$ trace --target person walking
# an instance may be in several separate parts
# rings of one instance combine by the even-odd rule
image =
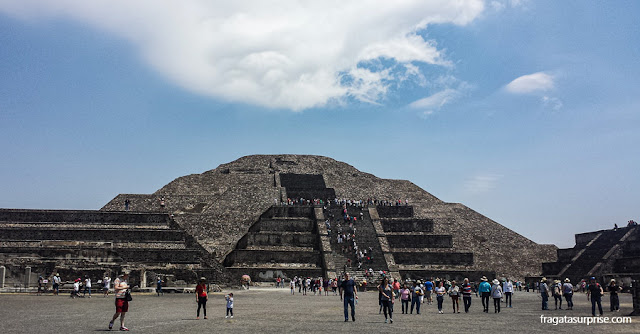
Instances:
[[[403,287],[400,291],[400,298],[402,306],[402,314],[408,314],[409,312],[409,303],[411,294],[411,290],[408,287],[406,283],[405,283]]]
[[[572,299],[574,288],[572,284],[570,282],[569,278],[565,278],[563,286],[563,295],[565,298],[567,305],[567,309],[571,311],[573,307],[573,303]]]
[[[498,279],[494,279],[492,282],[493,284],[491,292],[491,297],[493,298],[494,302],[494,313],[500,313],[501,309],[501,301],[503,294],[502,288]]]
[[[439,314],[443,314],[443,305],[444,295],[446,294],[446,290],[443,284],[443,280],[439,280],[441,281],[438,281],[438,285],[435,289],[437,303],[438,311]]]
[[[120,317],[120,331],[130,331],[125,325],[125,316],[128,311],[129,302],[127,299],[127,292],[129,288],[127,281],[129,273],[125,271],[119,277],[114,280],[115,300],[115,304],[116,310],[114,315],[109,323],[109,330],[113,329],[114,321]]]
[[[393,291],[396,296],[399,296],[399,291],[401,287],[400,283],[398,279],[393,279],[393,285],[392,283],[393,289]]]
[[[296,280],[292,279],[290,281],[290,293],[291,295],[295,295],[295,281]]]
[[[548,305],[549,289],[547,283],[546,285],[547,279],[543,277],[540,282],[539,287],[539,291],[541,295],[542,301],[542,310],[548,310]]]
[[[202,307],[203,313],[204,319],[207,319],[206,310],[206,304],[208,300],[208,295],[207,290],[206,279],[205,277],[201,277],[197,286],[196,287],[196,301],[198,306],[197,311],[197,316],[196,320],[200,318],[200,311]]]
[[[459,304],[460,288],[458,287],[454,279],[451,283],[451,285],[448,290],[448,294],[450,297],[452,301],[453,309],[453,313],[460,313],[459,308]]]
[[[379,292],[380,290],[381,297],[380,297],[383,308],[385,319],[385,323],[389,322],[393,324],[392,311],[393,311],[391,305],[393,301],[394,295],[392,286],[389,282],[389,278],[384,276],[382,283],[378,287]],[[389,319],[387,319],[387,314],[388,316]]]
[[[109,293],[111,283],[111,279],[108,275],[105,275],[104,279],[103,277],[103,297],[107,297]]]
[[[471,296],[472,292],[472,288],[469,282],[469,278],[465,278],[463,282],[462,289],[463,302],[465,311],[465,313],[468,313],[471,305],[472,298]]]
[[[591,301],[592,307],[592,316],[596,317],[595,309],[597,303],[600,317],[603,313],[601,302],[601,298],[604,292],[602,286],[596,282],[596,277],[591,277],[589,285],[587,285],[587,298]]]
[[[432,296],[434,285],[431,278],[427,279],[424,285],[425,293],[425,299],[427,300],[427,304],[430,305],[432,304],[433,300],[432,301]]]
[[[420,314],[420,308],[421,304],[420,300],[420,296],[424,295],[424,293],[421,287],[420,286],[420,281],[413,281],[413,285],[411,299],[411,308],[410,312],[412,315],[415,306],[416,310],[416,314]]]
[[[488,283],[488,279],[484,276],[482,276],[481,281],[481,282],[478,287],[478,291],[480,294],[482,301],[483,308],[483,312],[488,313],[489,305],[489,300],[491,292],[491,284]]]
[[[610,310],[611,312],[615,311],[619,312],[620,308],[619,302],[619,298],[618,293],[623,289],[618,285],[617,284],[615,279],[611,279],[610,283],[607,287],[607,289],[610,294]]]
[[[233,312],[234,302],[233,293],[229,293],[226,297],[225,295],[226,305],[226,314],[225,318],[233,318]]]
[[[505,298],[505,306],[509,308],[512,308],[512,295],[514,291],[514,287],[512,282],[509,278],[505,278],[507,279],[503,282],[503,291]]]
[[[156,286],[156,290],[157,296],[163,296],[164,294],[162,288],[164,281],[163,281],[161,276],[159,274],[157,277]]]
[[[341,300],[343,300],[344,306],[344,312],[345,322],[347,322],[349,318],[348,317],[348,307],[351,306],[351,315],[352,321],[355,321],[355,300],[358,299],[356,285],[354,280],[350,279],[349,274],[345,272],[344,279],[341,284]]]
[[[58,295],[59,293],[59,287],[61,283],[61,279],[59,273],[56,273],[54,277],[53,275],[53,287],[52,285],[54,295]]]

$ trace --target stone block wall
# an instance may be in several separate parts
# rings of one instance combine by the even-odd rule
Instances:
[[[241,249],[237,249],[225,258],[225,266],[229,267],[236,266],[263,264],[267,264],[275,266],[280,266],[280,264],[292,264],[296,263],[301,264],[307,264],[315,267],[322,268],[320,253],[317,251],[309,251],[305,252],[297,251],[276,251],[272,250],[268,251]]]
[[[413,215],[413,206],[377,206],[378,213],[381,218],[411,218]]]
[[[387,239],[391,248],[451,248],[453,245],[451,235],[418,235],[414,234],[404,235],[396,235],[387,235]]]
[[[383,228],[384,232],[433,232],[433,220],[429,219],[382,219],[381,221]]]
[[[266,218],[268,219],[261,218],[260,223],[253,226],[250,229],[251,232],[268,231],[298,232],[314,232],[315,228],[314,220],[308,219],[293,218],[289,219],[276,219]]]
[[[469,266],[473,265],[473,253],[461,253],[449,252],[445,253],[439,252],[428,252],[393,252],[394,257],[396,264],[419,265],[456,265]]]

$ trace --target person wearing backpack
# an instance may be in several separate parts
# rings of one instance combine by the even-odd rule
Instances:
[[[561,281],[559,280],[554,280],[554,284],[552,288],[552,292],[554,299],[555,305],[555,309],[557,310],[558,309],[562,310],[562,288]]]
[[[492,281],[493,285],[491,289],[491,296],[494,300],[494,308],[495,312],[493,313],[500,313],[501,307],[501,301],[503,294],[502,288],[498,279],[495,279]]]
[[[128,311],[129,301],[127,297],[127,293],[129,288],[127,281],[129,274],[127,271],[123,271],[123,273],[119,277],[115,279],[114,283],[115,297],[115,303],[116,311],[109,323],[109,331],[113,328],[115,320],[120,316],[120,331],[130,331],[124,324],[125,316]]]
[[[563,294],[565,298],[567,304],[568,310],[572,310],[573,306],[572,298],[573,294],[574,287],[573,286],[570,282],[570,278],[565,278],[565,282],[563,285]]]
[[[595,308],[597,303],[599,312],[599,316],[603,316],[603,311],[601,303],[601,299],[603,294],[603,289],[601,285],[596,282],[596,277],[591,277],[589,285],[587,285],[587,298],[591,301],[592,307],[592,316],[596,317]]]

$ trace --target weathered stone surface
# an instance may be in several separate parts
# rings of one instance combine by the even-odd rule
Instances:
[[[627,282],[640,276],[640,226],[632,226],[609,230],[603,230],[579,234],[575,235],[576,244],[573,248],[557,250],[558,256],[558,262],[543,263],[543,275],[551,277],[569,278],[574,282],[594,276],[601,280],[612,278],[624,278]]]
[[[318,228],[318,221],[312,210],[307,213],[300,207],[271,207],[289,197],[303,193],[357,200],[372,199],[407,202],[408,206],[383,206],[365,211],[366,227],[357,233],[373,245],[378,259],[397,270],[392,253],[407,253],[401,240],[415,226],[417,231],[413,247],[417,253],[427,251],[424,247],[448,247],[454,253],[473,253],[473,264],[464,266],[464,270],[476,272],[494,272],[501,276],[521,277],[540,274],[542,261],[550,262],[556,260],[556,247],[551,245],[539,245],[461,204],[446,203],[408,181],[382,179],[360,171],[347,164],[326,157],[305,155],[254,155],[241,158],[204,173],[184,176],[176,179],[152,194],[120,194],[102,208],[100,212],[87,213],[101,218],[51,218],[66,214],[61,212],[41,215],[43,219],[0,219],[0,228],[15,228],[15,221],[33,225],[32,220],[45,224],[37,228],[44,231],[53,220],[59,225],[81,223],[87,236],[96,236],[95,232],[90,232],[88,220],[104,226],[92,230],[102,231],[112,226],[132,224],[137,233],[148,228],[150,236],[143,236],[130,247],[116,246],[127,250],[122,253],[135,258],[148,257],[162,261],[150,250],[158,248],[156,241],[173,245],[181,240],[175,240],[173,230],[185,231],[188,237],[183,241],[187,248],[202,247],[218,267],[230,253],[240,245],[248,248],[234,256],[234,270],[240,272],[245,265],[253,265],[253,274],[265,276],[287,272],[287,268],[281,268],[277,265],[258,267],[248,262],[250,252],[259,252],[262,247],[273,247],[280,243],[285,247],[281,255],[258,255],[260,261],[285,261],[286,250],[301,250],[295,247],[309,247],[312,242],[301,237],[276,236],[275,232],[311,232],[318,236],[310,263],[314,267],[305,269],[309,274],[322,273],[331,259],[326,249],[327,237]],[[427,270],[459,270],[459,267],[434,264],[422,266]],[[176,253],[177,261],[190,261],[189,250],[178,247]],[[118,254],[106,250],[101,254],[91,255],[111,261],[119,260]],[[140,241],[149,242],[148,253],[141,251]],[[35,240],[0,240],[4,242],[32,242]],[[264,223],[263,227],[254,227],[261,218]],[[129,212],[124,212],[126,199],[129,203]],[[0,213],[9,216],[17,213],[6,211]],[[271,234],[260,235],[265,227]],[[114,245],[129,241],[116,239]],[[84,241],[97,242],[97,236]],[[58,232],[55,238],[67,239]],[[38,253],[31,244],[29,252]],[[162,219],[169,219],[169,223],[162,223]],[[420,238],[433,241],[423,243]],[[46,236],[41,233],[41,239],[47,240]],[[111,221],[103,217],[114,217]],[[342,265],[335,263],[333,268]],[[362,211],[357,209],[352,214]]]

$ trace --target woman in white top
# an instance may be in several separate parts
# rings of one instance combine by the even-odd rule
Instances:
[[[502,296],[503,295],[502,288],[499,281],[495,278],[492,282],[493,284],[491,292],[491,295],[494,300],[494,305],[495,313],[500,313],[501,302]]]
[[[448,293],[452,300],[453,306],[453,313],[460,313],[459,308],[459,302],[460,288],[457,286],[455,281],[452,281]]]
[[[441,279],[438,283],[438,285],[435,289],[436,296],[438,307],[438,312],[439,314],[443,314],[443,309],[442,311],[444,296],[446,294],[446,290],[443,285],[443,281]]]

